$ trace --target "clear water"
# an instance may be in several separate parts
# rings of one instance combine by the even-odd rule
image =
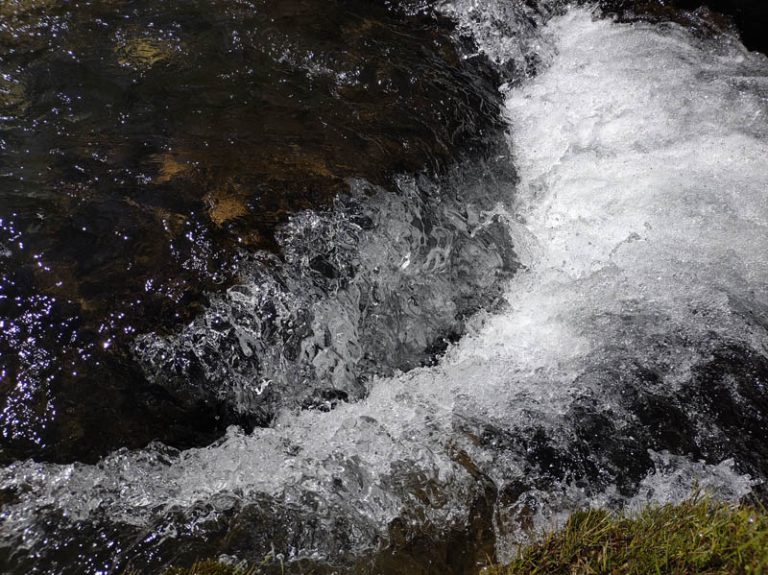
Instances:
[[[457,558],[439,543],[455,539],[503,560],[534,529],[554,524],[577,506],[629,507],[683,499],[696,484],[728,500],[758,489],[768,475],[768,454],[764,440],[768,414],[768,352],[766,348],[768,261],[768,60],[729,36],[701,37],[677,25],[621,24],[598,18],[587,7],[540,11],[533,16],[460,2],[445,7],[497,62],[537,62],[539,72],[503,86],[509,145],[491,172],[517,170],[519,182],[477,178],[481,168],[464,166],[454,177],[449,212],[466,199],[467,238],[502,222],[521,268],[505,286],[503,307],[475,314],[462,328],[468,331],[436,364],[360,379],[348,369],[363,362],[361,348],[400,358],[408,343],[387,344],[392,325],[377,331],[375,315],[361,324],[360,294],[385,289],[386,318],[406,302],[428,312],[420,324],[397,327],[418,340],[456,297],[455,285],[482,285],[480,273],[466,284],[441,275],[439,266],[455,243],[442,243],[414,223],[421,204],[407,201],[410,180],[396,201],[368,193],[362,205],[379,221],[351,242],[358,278],[313,298],[303,290],[302,263],[289,264],[278,296],[273,281],[250,273],[177,336],[143,338],[136,348],[156,377],[168,377],[157,355],[213,357],[210,366],[224,366],[215,391],[245,411],[263,409],[263,397],[274,384],[284,384],[271,425],[246,434],[234,428],[216,445],[180,452],[161,446],[113,453],[95,465],[18,462],[2,469],[0,483],[7,495],[0,533],[9,570],[58,573],[111,572],[130,560],[157,569],[172,557],[187,561],[206,553],[256,561],[273,552],[296,567],[301,559],[338,569],[383,569],[380,556],[430,548],[432,568],[460,569],[483,562],[482,552]],[[313,309],[314,323],[293,359],[268,348],[259,370],[235,361],[264,340],[263,294],[284,306],[277,316],[290,318],[302,307]],[[334,216],[300,213],[283,231],[296,259],[326,244],[339,245],[350,229],[346,206]],[[308,377],[357,400],[316,402],[313,409],[297,410],[296,384],[307,364],[313,367]],[[238,340],[221,338],[215,318],[225,315]],[[494,260],[470,251],[453,262]],[[367,184],[351,182],[353,199]],[[340,266],[352,256],[340,251]]]

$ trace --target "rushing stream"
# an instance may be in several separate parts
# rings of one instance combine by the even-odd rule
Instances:
[[[0,572],[32,574],[119,573],[129,565],[148,573],[201,558],[222,556],[291,571],[382,573],[469,573],[492,560],[505,560],[535,530],[554,525],[578,507],[636,508],[646,503],[680,501],[697,486],[727,500],[764,492],[768,455],[768,57],[744,48],[734,31],[707,12],[678,12],[673,20],[623,15],[618,22],[590,4],[454,0],[431,12],[420,6],[397,18],[451,19],[450,36],[457,45],[453,67],[467,60],[502,94],[477,97],[503,124],[477,116],[470,127],[484,134],[458,143],[473,154],[439,157],[440,169],[427,172],[403,162],[381,167],[397,173],[389,180],[354,158],[331,189],[272,225],[273,240],[233,249],[225,240],[210,243],[228,254],[226,289],[208,288],[191,316],[153,328],[149,321],[123,339],[135,376],[183,405],[215,406],[228,428],[220,439],[115,446],[99,457],[57,457],[8,442],[12,455],[0,470]],[[231,201],[232,194],[208,201],[209,211],[198,223],[216,228],[217,207]],[[226,231],[236,237],[251,223],[246,215]],[[4,219],[2,232],[22,242],[13,220]],[[27,311],[45,316],[46,296],[41,295]],[[33,409],[16,409],[15,418],[34,417]],[[24,348],[54,361],[32,343]],[[377,132],[386,158],[389,140]],[[59,332],[78,327],[62,319]]]

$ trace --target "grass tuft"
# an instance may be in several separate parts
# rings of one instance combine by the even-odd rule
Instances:
[[[599,574],[626,575],[724,575],[768,573],[768,515],[764,509],[718,503],[706,498],[695,498],[676,506],[649,507],[637,516],[617,516],[603,510],[591,510],[574,513],[562,529],[552,533],[539,542],[520,550],[516,559],[509,566],[490,569],[488,575],[595,575]]]
[[[260,566],[254,567],[248,567],[241,565],[235,565],[223,563],[216,560],[211,559],[197,562],[190,567],[171,567],[164,571],[162,575],[258,575],[261,573]],[[121,575],[141,575],[140,571],[130,568]]]
[[[259,571],[257,567],[250,568],[234,565],[225,564],[214,560],[208,560],[199,562],[188,568],[173,567],[166,571],[164,575],[256,575]]]

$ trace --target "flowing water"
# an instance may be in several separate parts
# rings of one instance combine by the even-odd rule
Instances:
[[[118,573],[130,564],[151,573],[169,564],[222,556],[291,571],[382,573],[470,573],[490,559],[503,560],[536,529],[552,526],[578,507],[636,508],[646,503],[680,501],[697,485],[726,500],[761,492],[768,473],[768,233],[768,57],[746,49],[731,29],[707,12],[675,12],[675,19],[623,14],[618,22],[590,4],[455,1],[439,5],[427,20],[449,18],[458,60],[495,70],[504,131],[489,130],[474,154],[433,172],[402,169],[389,181],[362,169],[344,174],[344,188],[331,203],[293,212],[274,231],[275,252],[239,249],[228,289],[210,290],[193,317],[169,327],[137,330],[125,343],[138,373],[164,394],[222,408],[251,426],[232,426],[213,444],[182,449],[158,442],[137,449],[119,448],[94,461],[49,462],[17,456],[0,470],[0,566],[9,573]],[[6,232],[21,234],[8,219]]]
[[[276,236],[290,214],[306,209],[331,210],[335,196],[350,189],[347,180],[357,178],[392,190],[396,174],[434,173],[464,155],[485,149],[501,129],[496,72],[479,58],[461,59],[451,37],[452,22],[422,8],[369,2],[195,0],[169,5],[146,0],[71,3],[40,0],[13,0],[0,3],[0,98],[1,116],[0,224],[3,331],[0,346],[3,381],[0,429],[4,460],[30,456],[65,462],[75,459],[93,461],[120,446],[142,447],[155,438],[180,448],[208,444],[234,422],[247,428],[264,420],[245,416],[214,397],[180,393],[148,381],[131,349],[138,334],[170,334],[205,310],[209,296],[234,284],[250,258],[264,271],[278,263],[281,247]],[[313,274],[335,273],[318,252]],[[494,298],[479,289],[475,299],[484,304]],[[428,334],[432,340],[453,335],[447,332]]]

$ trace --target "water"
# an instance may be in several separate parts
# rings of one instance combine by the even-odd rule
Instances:
[[[13,329],[0,334],[0,369],[5,383],[0,398],[2,459],[95,460],[120,446],[141,447],[156,437],[176,447],[203,446],[221,435],[228,424],[254,425],[225,403],[170,391],[149,381],[131,351],[137,334],[171,334],[203,312],[210,294],[221,293],[238,279],[244,257],[260,256],[264,274],[281,255],[276,232],[296,211],[332,209],[335,196],[348,190],[347,178],[356,178],[393,191],[397,174],[437,173],[461,157],[487,149],[501,129],[496,74],[482,58],[460,58],[451,38],[452,23],[424,7],[361,1],[274,2],[229,0],[195,0],[171,5],[142,0],[68,3],[40,0],[8,0],[0,5],[0,280],[2,316]],[[43,305],[51,321],[34,319]]]
[[[239,284],[213,299],[207,309],[179,332],[141,336],[134,347],[149,377],[167,387],[186,386],[269,421],[249,434],[235,427],[213,445],[180,451],[158,444],[140,450],[118,450],[95,464],[18,461],[2,469],[2,560],[9,572],[115,572],[130,562],[151,569],[219,554],[257,562],[276,555],[290,568],[371,572],[468,572],[491,556],[503,560],[533,530],[555,524],[578,506],[629,507],[681,500],[696,484],[724,499],[737,499],[760,488],[768,473],[765,433],[768,416],[766,329],[768,142],[768,59],[746,50],[734,36],[673,24],[613,23],[584,7],[539,6],[537,10],[457,2],[442,9],[460,21],[456,34],[478,38],[471,51],[485,53],[502,68],[507,141],[488,161],[462,163],[442,178],[399,178],[397,194],[389,194],[357,178],[331,211],[295,214],[278,236],[287,256],[272,276],[248,259],[240,270]],[[431,334],[466,332],[438,358],[424,359]],[[490,294],[505,277],[499,299],[478,300],[476,291]],[[383,313],[365,306],[377,294]]]

